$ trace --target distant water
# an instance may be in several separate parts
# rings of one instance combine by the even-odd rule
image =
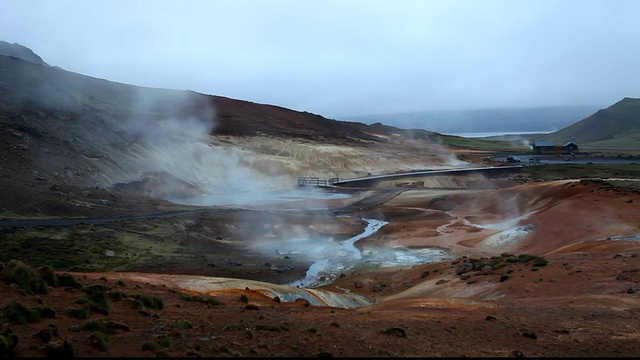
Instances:
[[[476,138],[489,137],[509,135],[516,135],[539,134],[548,134],[554,131],[533,131],[529,132],[490,132],[468,133],[442,133],[448,135],[464,137],[469,138]]]

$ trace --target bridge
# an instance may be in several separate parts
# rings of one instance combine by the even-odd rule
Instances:
[[[445,169],[435,170],[420,170],[407,172],[377,175],[347,179],[334,178],[323,180],[316,177],[298,177],[298,186],[308,186],[331,187],[339,186],[350,187],[370,187],[380,182],[385,181],[420,176],[451,175],[467,175],[475,173],[495,173],[520,171],[525,165],[515,165],[511,166],[496,166],[486,167],[464,168]]]

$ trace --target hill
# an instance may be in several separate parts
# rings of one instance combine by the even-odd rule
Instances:
[[[13,181],[20,184],[43,178],[53,184],[107,188],[117,186],[119,190],[146,195],[153,194],[165,199],[192,197],[196,194],[223,194],[235,191],[291,189],[299,176],[342,177],[365,175],[376,169],[400,171],[432,164],[437,167],[461,162],[451,153],[444,151],[438,134],[422,130],[412,131],[327,119],[319,115],[268,105],[187,91],[138,87],[95,78],[11,56],[0,56],[0,131],[2,156],[0,162],[5,181]],[[6,201],[15,203],[22,194],[4,186],[1,190]],[[375,159],[363,154],[375,147],[378,155]],[[176,179],[184,185],[175,188]],[[189,192],[184,189],[200,189]]]
[[[585,146],[605,148],[623,148],[640,149],[640,99],[630,98],[625,98],[605,109],[599,110],[593,114],[574,124],[558,131],[535,138],[534,140],[546,140],[561,143],[571,141],[581,146]]]

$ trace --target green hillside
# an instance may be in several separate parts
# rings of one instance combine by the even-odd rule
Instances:
[[[626,98],[605,109],[600,110],[586,118],[570,126],[555,132],[536,137],[532,140],[547,140],[559,144],[571,141],[577,144],[582,148],[587,147],[607,148],[630,149],[640,149],[640,99],[632,98]]]

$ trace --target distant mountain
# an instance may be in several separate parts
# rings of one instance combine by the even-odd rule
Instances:
[[[640,149],[640,99],[627,97],[607,108],[599,110],[593,114],[574,124],[561,130],[552,133],[537,137],[533,140],[543,140],[552,141],[556,143],[573,142],[580,146],[585,145],[597,147],[624,148],[636,148]]]
[[[463,133],[510,132],[549,132],[564,128],[582,119],[602,107],[595,105],[585,105],[583,106],[566,106],[523,108],[487,109],[483,110],[422,112],[343,117],[344,120],[357,121],[369,124],[378,122],[402,128],[414,128],[448,134]]]
[[[0,41],[0,55],[8,56],[17,58],[31,62],[35,64],[42,65],[48,65],[41,57],[36,54],[30,49],[26,47],[16,43],[12,44],[4,41]]]

